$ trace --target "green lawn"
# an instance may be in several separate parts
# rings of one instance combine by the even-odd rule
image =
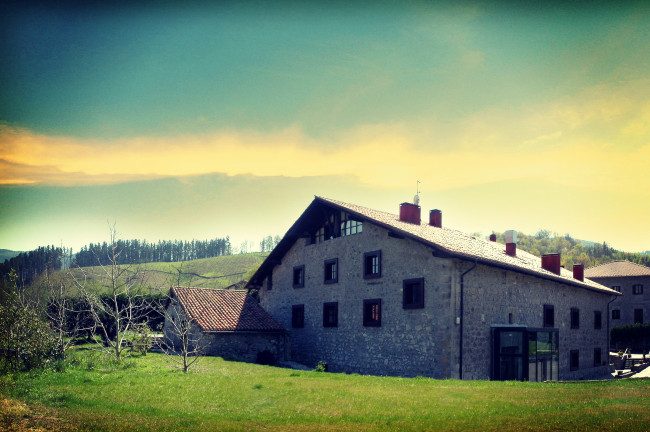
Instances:
[[[605,382],[565,383],[474,382],[446,381],[306,372],[206,358],[201,361],[198,370],[187,374],[174,370],[164,356],[155,354],[125,360],[124,366],[109,365],[95,354],[84,351],[78,361],[63,372],[51,371],[0,377],[0,388],[2,420],[0,428],[20,430],[45,429],[39,418],[50,419],[50,430],[67,430],[71,428],[112,431],[231,430],[235,431],[268,430],[304,431],[309,430],[495,430],[591,430],[646,431],[650,429],[650,380],[621,380]],[[22,429],[17,424],[32,421]]]

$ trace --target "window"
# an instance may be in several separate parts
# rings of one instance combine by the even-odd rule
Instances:
[[[574,371],[579,369],[579,350],[571,350],[570,353],[570,371]]]
[[[293,269],[293,288],[299,288],[304,287],[305,265],[300,265],[302,266],[295,266]]]
[[[324,262],[324,283],[327,284],[338,283],[338,259],[331,259]]]
[[[381,299],[371,299],[363,301],[363,326],[380,327],[381,325]]]
[[[347,236],[357,234],[362,232],[362,222],[353,218],[350,214],[342,211],[328,211],[319,227],[311,235],[311,244],[317,244],[325,241],[343,236]]]
[[[403,281],[403,309],[409,309],[424,308],[424,278],[416,278],[414,279],[407,279]]]
[[[548,304],[543,306],[543,327],[554,327],[554,306],[552,305],[548,305]]]
[[[338,327],[338,302],[327,302],[329,303],[324,303],[323,308],[323,327]]]
[[[272,273],[269,273],[267,280],[267,290],[272,290],[273,285],[272,280]]]
[[[601,352],[601,348],[594,348],[594,367],[601,366],[602,360]]]
[[[621,290],[621,286],[612,286],[611,288],[616,291],[620,293],[622,292]]]
[[[602,327],[602,316],[601,311],[594,311],[594,329],[601,329]]]
[[[376,251],[364,253],[364,278],[368,279],[381,277],[381,250]]]
[[[579,324],[579,309],[577,308],[571,308],[570,313],[570,323],[571,329],[579,329],[580,325]]]
[[[619,309],[613,309],[612,312],[612,318],[613,320],[617,320],[620,319],[621,316],[620,311]]]
[[[357,234],[362,232],[362,222],[352,219],[350,215],[346,213],[342,212],[341,219],[341,236],[347,236]]]
[[[643,309],[634,309],[634,323],[637,324],[643,324]]]
[[[292,308],[292,328],[304,328],[304,305],[300,304],[302,305],[293,305]]]
[[[632,288],[632,293],[635,295],[639,295],[643,294],[643,285],[641,284],[634,284]]]

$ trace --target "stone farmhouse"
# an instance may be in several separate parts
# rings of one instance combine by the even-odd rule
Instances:
[[[645,266],[626,261],[615,261],[585,269],[585,276],[622,294],[610,305],[612,326],[619,326],[631,324],[648,322],[650,315],[650,294],[648,290],[650,286],[650,268]]]
[[[199,347],[205,355],[216,355],[231,360],[272,364],[287,358],[288,338],[286,330],[262,308],[256,300],[248,295],[246,290],[209,289],[182,287],[171,287],[163,331],[165,342],[177,350],[182,347],[180,337],[187,336],[189,350]]]
[[[283,326],[291,331],[291,359],[312,366],[319,361],[326,361],[330,371],[379,375],[531,381],[579,379],[601,376],[608,371],[608,303],[621,294],[584,277],[582,267],[578,266],[571,271],[561,268],[559,254],[537,257],[516,249],[516,232],[508,232],[506,244],[483,240],[442,226],[442,213],[434,209],[423,223],[419,204],[402,203],[396,215],[316,196],[251,279],[249,287],[258,288],[261,306]]]

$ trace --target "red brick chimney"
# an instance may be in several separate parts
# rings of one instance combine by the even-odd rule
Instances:
[[[432,226],[440,228],[442,227],[442,223],[441,218],[442,220],[442,214],[440,210],[436,209],[430,211],[430,218],[429,224]]]
[[[496,242],[497,237],[496,234],[491,234],[489,238],[490,241],[492,242]]]
[[[553,254],[547,254],[542,256],[542,268],[558,275],[560,275],[560,271],[561,267],[560,263],[561,259],[561,256],[558,252]]]
[[[402,221],[419,225],[421,222],[421,210],[419,205],[418,205],[405,202],[400,205],[400,220]]]
[[[581,264],[575,264],[573,267],[573,275],[574,279],[576,279],[580,281],[584,281],[584,266]]]
[[[506,249],[506,253],[507,255],[515,257],[516,253],[517,231],[511,230],[509,230],[505,232]]]

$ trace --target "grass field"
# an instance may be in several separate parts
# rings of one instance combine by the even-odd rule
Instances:
[[[468,382],[419,378],[414,379],[306,372],[227,361],[217,358],[203,358],[197,371],[186,374],[173,369],[169,361],[159,354],[127,359],[122,365],[115,365],[89,351],[73,353],[73,365],[62,372],[49,371],[0,377],[1,417],[0,429],[23,430],[169,431],[176,430],[205,431],[221,430],[358,431],[393,430],[398,431],[443,430],[509,431],[535,430],[646,431],[650,429],[650,380],[568,383]]]
[[[149,263],[138,266],[125,266],[134,271],[138,268],[146,273],[145,278],[145,285],[156,289],[165,288],[178,284],[178,275],[181,271],[180,285],[207,288],[225,288],[243,280],[248,280],[261,264],[269,253],[251,253],[194,260],[181,263]],[[101,291],[101,267],[85,267],[80,269],[73,269],[72,273],[79,279],[83,279],[85,273],[87,286]]]

